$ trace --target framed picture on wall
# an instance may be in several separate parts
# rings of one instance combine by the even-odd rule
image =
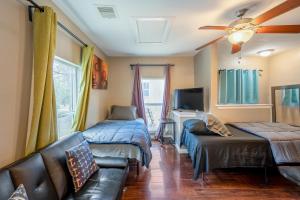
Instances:
[[[108,65],[101,59],[98,56],[94,55],[93,62],[92,80],[92,88],[95,89],[107,89],[108,85]]]

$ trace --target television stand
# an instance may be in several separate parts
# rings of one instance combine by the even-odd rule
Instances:
[[[188,153],[186,148],[184,146],[180,147],[180,143],[183,127],[183,122],[189,119],[196,119],[197,117],[197,113],[196,111],[188,110],[175,110],[173,111],[172,112],[172,118],[175,122],[176,123],[175,128],[176,139],[175,144],[176,147],[178,152],[183,154],[187,154]]]

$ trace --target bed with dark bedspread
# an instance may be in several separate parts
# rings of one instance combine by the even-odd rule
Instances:
[[[226,125],[233,135],[229,137],[222,137],[218,135],[195,135],[185,128],[183,129],[183,133],[181,139],[181,145],[185,145],[191,158],[194,171],[194,179],[197,179],[202,172],[208,172],[214,169],[228,168],[243,167],[264,167],[273,166],[273,159],[271,150],[268,141],[263,138],[259,137],[247,132],[238,129],[230,125]]]

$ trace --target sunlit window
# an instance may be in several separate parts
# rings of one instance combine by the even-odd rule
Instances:
[[[164,79],[154,78],[143,78],[142,81],[144,100],[145,108],[148,127],[150,134],[154,134],[157,130],[159,125],[161,114],[163,98],[164,84],[165,84]]]
[[[148,80],[144,80],[142,81],[143,95],[145,97],[149,97],[150,96],[149,81]]]
[[[79,89],[81,76],[81,70],[80,66],[74,64],[57,57],[55,57],[53,69],[53,74],[55,89],[56,100],[57,114],[58,131],[59,137],[61,137],[71,133],[71,130],[75,112],[79,93]]]

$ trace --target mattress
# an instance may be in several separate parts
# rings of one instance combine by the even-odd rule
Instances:
[[[271,150],[268,141],[263,138],[259,137],[247,132],[238,129],[230,125],[226,125],[233,135],[229,137],[222,137],[218,135],[201,135],[199,136],[189,132],[187,129],[184,129],[182,134],[181,143],[187,147],[188,153],[192,160],[194,171],[194,179],[197,179],[202,172],[208,172],[214,169],[228,168],[243,167],[264,167],[273,165],[273,159]]]
[[[124,158],[135,159],[139,161],[142,161],[141,153],[139,147],[134,145],[128,144],[90,144],[90,147],[92,152],[94,156],[103,157],[107,157],[105,156],[112,157],[119,157]]]

